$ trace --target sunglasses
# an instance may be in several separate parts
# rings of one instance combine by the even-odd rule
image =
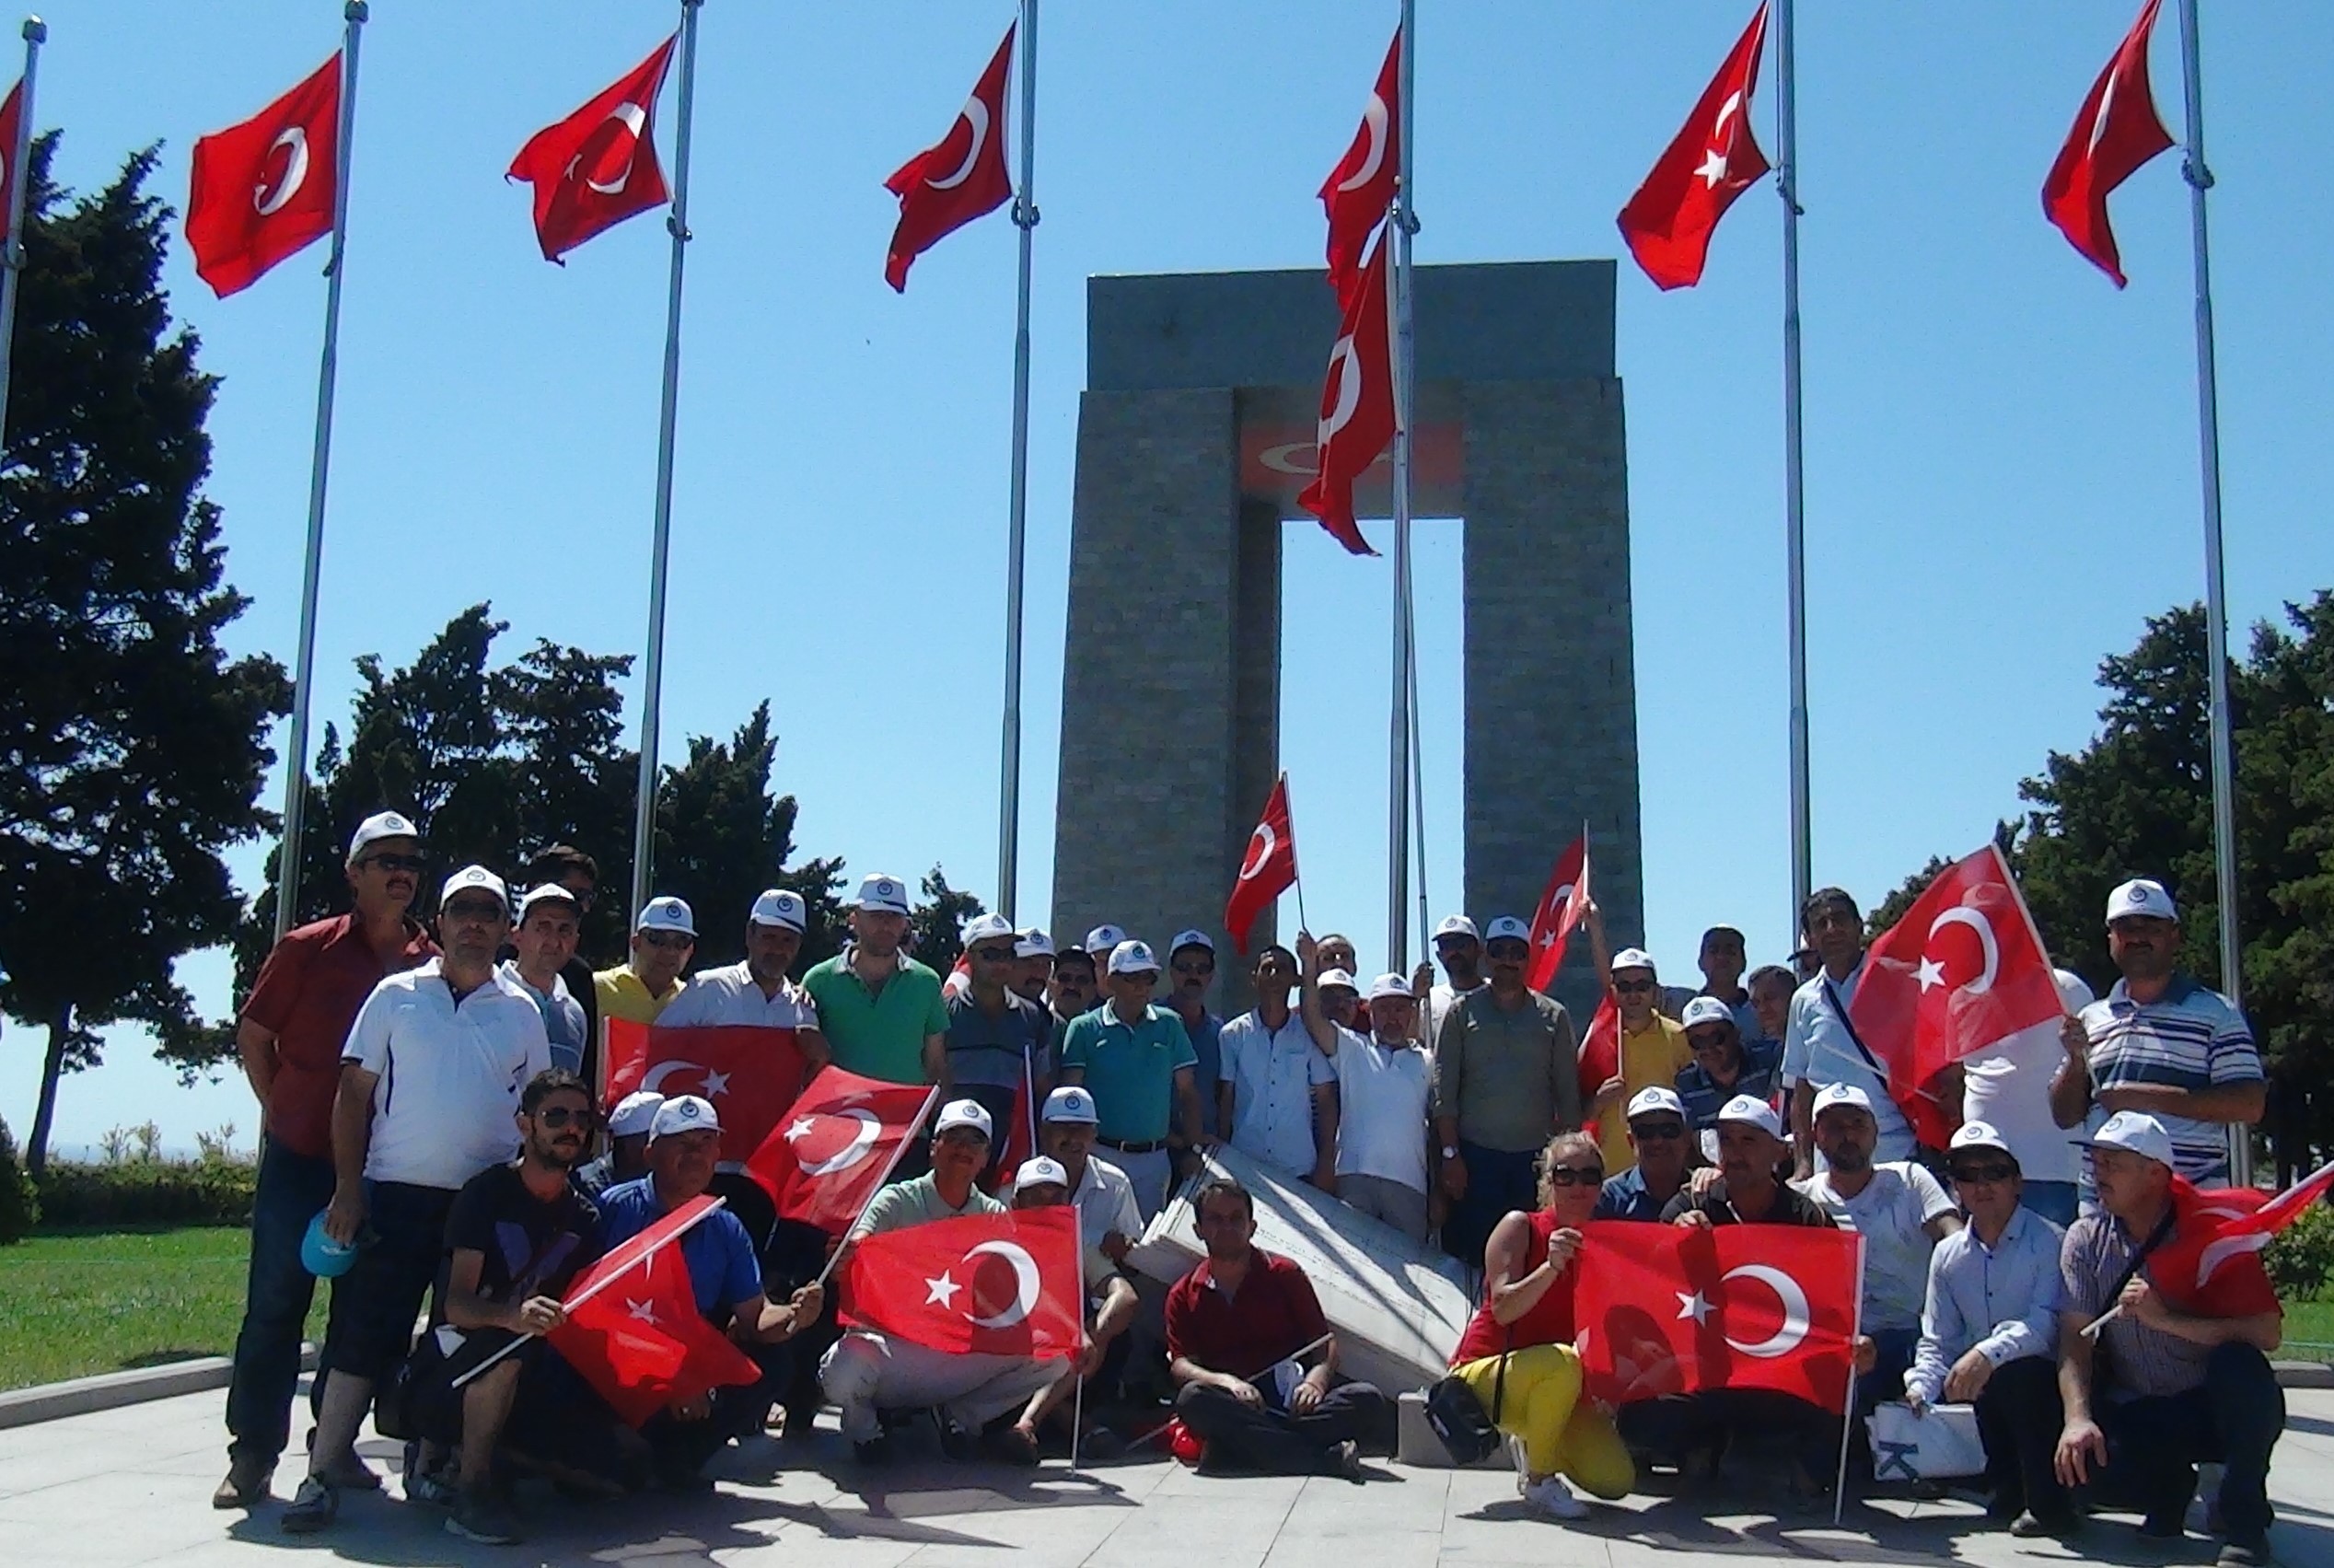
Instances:
[[[389,873],[418,873],[426,869],[429,862],[423,856],[394,854],[380,854],[367,857],[364,864]]]
[[[565,1107],[552,1107],[539,1109],[533,1113],[534,1120],[548,1128],[555,1131],[573,1125],[587,1129],[595,1121],[594,1113],[588,1109],[572,1109]]]
[[[1954,1180],[1957,1182],[1984,1184],[2004,1182],[2014,1174],[2012,1167],[2005,1163],[1954,1167],[1951,1172]]]
[[[1655,1121],[1630,1123],[1630,1131],[1638,1141],[1682,1139],[1686,1133],[1684,1123],[1673,1119]]]
[[[1557,1166],[1550,1167],[1547,1174],[1552,1187],[1600,1186],[1605,1177],[1601,1167]]]
[[[1651,980],[1618,981],[1613,981],[1613,988],[1616,993],[1623,994],[1633,994],[1650,993],[1655,989],[1655,981]]]
[[[640,938],[650,947],[668,950],[684,948],[693,946],[693,938],[685,934],[675,932],[650,931],[639,933]]]
[[[1171,967],[1177,975],[1189,978],[1204,978],[1211,977],[1214,971],[1214,966],[1211,964],[1177,962]]]
[[[1522,942],[1510,939],[1504,939],[1489,946],[1485,950],[1491,958],[1504,961],[1518,961],[1527,958],[1529,955],[1528,946]]]
[[[986,962],[1004,962],[1015,960],[1016,955],[1015,949],[1009,947],[989,947],[971,949],[970,956],[977,960]]]
[[[441,916],[446,920],[489,922],[504,919],[506,914],[505,909],[498,903],[480,900],[458,900],[443,907]]]

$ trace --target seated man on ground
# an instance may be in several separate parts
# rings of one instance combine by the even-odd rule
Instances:
[[[1175,1409],[1185,1428],[1205,1446],[1204,1468],[1280,1474],[1326,1474],[1361,1481],[1360,1448],[1364,1438],[1379,1445],[1390,1425],[1391,1403],[1371,1384],[1337,1381],[1337,1346],[1310,1283],[1297,1264],[1254,1248],[1254,1202],[1238,1182],[1220,1179],[1200,1190],[1195,1227],[1209,1255],[1169,1291],[1165,1316],[1171,1375],[1179,1388]]]
[[[2024,1206],[2021,1169],[2004,1136],[1985,1121],[1967,1121],[1953,1133],[1948,1153],[1949,1169],[1969,1225],[1938,1243],[1931,1258],[1921,1340],[1905,1383],[1905,1401],[1917,1414],[1940,1402],[1973,1404],[1985,1453],[1991,1516],[2022,1537],[2071,1534],[2080,1522],[2053,1470],[2053,1452],[2063,1418],[2057,1388],[2057,1320],[2065,1300],[2059,1267],[2061,1232],[2040,1214]]]
[[[762,1370],[762,1377],[751,1386],[721,1388],[709,1396],[676,1403],[643,1427],[660,1481],[677,1489],[695,1484],[703,1465],[731,1439],[759,1433],[772,1402],[783,1397],[791,1376],[794,1351],[787,1342],[817,1318],[824,1301],[816,1283],[796,1291],[783,1304],[767,1299],[752,1239],[737,1217],[725,1207],[685,1232],[679,1242],[697,1307],[708,1322],[726,1331]],[[598,1201],[601,1250],[610,1250],[708,1191],[719,1155],[721,1130],[710,1101],[685,1094],[668,1100],[657,1111],[650,1132],[648,1176],[610,1187]]]
[[[1093,1380],[1111,1351],[1132,1324],[1140,1308],[1133,1284],[1094,1248],[1085,1248],[1081,1278],[1086,1295],[1086,1343],[1075,1362],[1028,1403],[1015,1427],[1034,1448],[1049,1418],[1063,1411],[1081,1385]],[[1071,1182],[1066,1169],[1052,1157],[1039,1156],[1021,1163],[1014,1178],[1012,1207],[1017,1211],[1062,1205],[1070,1202]],[[1123,1443],[1115,1433],[1092,1422],[1091,1415],[1079,1438],[1081,1456],[1107,1459],[1123,1452]]]
[[[1634,1481],[1634,1464],[1604,1411],[1583,1398],[1583,1371],[1574,1349],[1573,1307],[1582,1232],[1598,1201],[1604,1173],[1596,1138],[1583,1132],[1554,1137],[1544,1154],[1540,1205],[1531,1212],[1513,1211],[1496,1225],[1487,1246],[1484,1295],[1453,1357],[1452,1365],[1503,1431],[1521,1440],[1525,1453],[1518,1485],[1529,1504],[1561,1519],[1585,1518],[1589,1511],[1562,1479],[1568,1476],[1594,1495],[1611,1502],[1628,1493]]]
[[[2270,1561],[2267,1474],[2286,1418],[2284,1398],[2267,1357],[2282,1344],[2282,1309],[2257,1252],[2224,1260],[2210,1284],[2211,1302],[2200,1302],[2190,1285],[2200,1249],[2180,1246],[2182,1226],[2202,1223],[2178,1212],[2188,1195],[2173,1189],[2176,1144],[2157,1118],[2128,1109],[2111,1115],[2087,1142],[2101,1212],[2081,1217],[2066,1234],[2061,1259],[2066,1301],[2060,1326],[2061,1387],[2065,1422],[2055,1453],[2059,1479],[2112,1504],[2143,1511],[2142,1536],[2177,1540],[2196,1487],[2198,1462],[2224,1465],[2218,1505],[2227,1533],[2218,1559],[2224,1568],[2258,1568]],[[2186,1279],[2150,1260],[2185,1252]]]
[[[932,1409],[938,1422],[944,1452],[956,1458],[971,1458],[977,1444],[1003,1462],[1035,1466],[1039,1457],[1033,1441],[1005,1418],[1062,1375],[1059,1362],[1004,1353],[949,1353],[859,1327],[845,1332],[827,1353],[819,1369],[825,1394],[840,1407],[842,1427],[860,1464],[888,1463],[892,1450],[879,1411]],[[977,1101],[966,1098],[946,1103],[937,1117],[927,1173],[880,1190],[845,1238],[845,1250],[865,1237],[967,1214],[1003,1214],[1006,1206],[978,1190],[977,1179],[988,1164],[993,1128],[987,1112]]]

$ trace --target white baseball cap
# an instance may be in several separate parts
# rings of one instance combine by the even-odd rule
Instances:
[[[1057,1161],[1048,1156],[1038,1156],[1022,1162],[1016,1170],[1012,1190],[1017,1194],[1031,1188],[1046,1185],[1054,1185],[1068,1189],[1069,1180],[1066,1169]]]
[[[1483,938],[1485,943],[1509,938],[1529,942],[1530,928],[1527,923],[1513,915],[1503,915],[1491,920]]]
[[[1105,955],[1111,953],[1118,946],[1128,939],[1126,932],[1119,925],[1106,923],[1092,929],[1086,934],[1083,946],[1089,954]]]
[[[353,865],[371,844],[384,839],[401,837],[420,839],[420,831],[408,818],[395,811],[385,811],[367,817],[358,825],[350,842],[346,859]]]
[[[2114,889],[2108,901],[2106,918],[2108,923],[2126,917],[2152,917],[2177,922],[2178,917],[2176,904],[2161,882],[2145,877],[2125,881]]]
[[[695,1095],[682,1095],[666,1099],[656,1110],[649,1128],[651,1141],[668,1135],[704,1130],[720,1131],[720,1124],[714,1109],[709,1100]]]
[[[1956,1152],[1968,1148],[1989,1148],[2015,1156],[2004,1135],[1991,1124],[1982,1121],[1974,1120],[1964,1122],[1950,1137],[1947,1152]]]
[[[1782,1122],[1773,1107],[1764,1100],[1747,1095],[1738,1095],[1725,1103],[1715,1119],[1720,1122],[1733,1122],[1755,1125],[1779,1140],[1783,1136]]]
[[[1000,938],[1011,938],[1016,944],[1016,957],[1019,956],[1019,935],[1005,917],[995,913],[983,913],[968,922],[960,933],[962,944],[968,949],[980,942]]]
[[[1827,1110],[1843,1107],[1861,1111],[1869,1117],[1874,1114],[1873,1103],[1866,1092],[1859,1086],[1844,1083],[1834,1083],[1822,1086],[1813,1099],[1813,1116],[1818,1118]]]
[[[934,1129],[935,1138],[958,1127],[970,1127],[980,1132],[985,1141],[993,1137],[993,1122],[989,1113],[978,1101],[970,1098],[960,1098],[948,1102],[941,1110]]]
[[[807,932],[807,904],[799,894],[789,889],[772,889],[762,892],[754,900],[749,914],[749,923],[788,928],[799,933]]]
[[[1625,970],[1640,969],[1651,975],[1658,973],[1652,956],[1642,948],[1627,947],[1614,955],[1609,965],[1610,972],[1617,974]]]
[[[1091,1092],[1081,1086],[1064,1086],[1051,1090],[1043,1105],[1040,1115],[1040,1122],[1053,1122],[1098,1124],[1098,1114]]]
[[[888,874],[877,873],[865,877],[860,883],[853,904],[857,909],[906,915],[911,913],[905,884],[899,878]]]
[[[630,1136],[650,1132],[657,1111],[666,1102],[666,1097],[655,1091],[634,1091],[620,1101],[608,1121],[608,1130],[611,1137]]]
[[[459,893],[469,889],[483,889],[492,892],[508,909],[508,891],[504,880],[482,865],[472,865],[464,867],[447,877],[441,889],[439,902],[441,907]]]
[[[1653,1086],[1640,1091],[1627,1102],[1624,1120],[1632,1121],[1642,1116],[1653,1114],[1670,1114],[1684,1120],[1686,1113],[1682,1099],[1672,1088],[1660,1086]]]
[[[2176,1163],[2169,1133],[2156,1118],[2142,1112],[2124,1110],[2114,1113],[2094,1132],[2072,1141],[2087,1148],[2113,1147],[2131,1151],[2170,1167]]]
[[[1414,993],[1408,978],[1398,972],[1389,971],[1379,975],[1373,981],[1367,993],[1368,999],[1373,1001],[1384,997],[1397,997],[1404,999],[1414,999]]]
[[[1017,934],[1016,957],[1023,958],[1037,957],[1053,957],[1056,951],[1054,944],[1047,933],[1033,926]]]
[[[1332,968],[1320,973],[1317,980],[1317,988],[1323,989],[1337,987],[1358,992],[1359,988],[1355,977],[1350,972],[1341,968]]]
[[[582,906],[581,901],[573,891],[558,883],[545,883],[538,886],[527,892],[521,899],[518,905],[518,918],[522,923],[533,907],[540,903],[550,901],[563,901],[575,907],[580,915]]]
[[[684,900],[674,896],[663,896],[651,900],[644,905],[635,924],[635,931],[659,931],[677,932],[694,938],[696,935],[691,909]]]
[[[1462,938],[1469,940],[1481,940],[1475,923],[1462,913],[1444,917],[1434,929],[1434,937],[1436,944],[1446,938]]]
[[[1714,1024],[1736,1025],[1731,1007],[1722,1001],[1713,996],[1698,995],[1686,1004],[1679,1020],[1682,1028],[1690,1029],[1701,1026]],[[1616,971],[1620,967],[1617,962],[1614,966]]]
[[[1161,967],[1149,946],[1140,940],[1127,939],[1116,944],[1110,951],[1107,970],[1113,975],[1130,975],[1146,972],[1156,974]]]
[[[1212,955],[1215,953],[1215,946],[1211,936],[1202,930],[1192,928],[1178,932],[1169,942],[1169,957],[1187,947],[1202,947]]]

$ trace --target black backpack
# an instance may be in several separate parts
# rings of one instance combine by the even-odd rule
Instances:
[[[1473,1466],[1499,1449],[1503,1437],[1498,1425],[1504,1404],[1504,1378],[1508,1357],[1504,1350],[1495,1378],[1494,1400],[1488,1413],[1474,1390],[1457,1375],[1447,1375],[1430,1387],[1425,1400],[1425,1418],[1456,1467]]]

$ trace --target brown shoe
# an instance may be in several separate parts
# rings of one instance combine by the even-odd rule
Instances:
[[[269,1496],[274,1461],[262,1461],[256,1458],[231,1454],[228,1471],[213,1494],[212,1504],[215,1510],[250,1509]]]

